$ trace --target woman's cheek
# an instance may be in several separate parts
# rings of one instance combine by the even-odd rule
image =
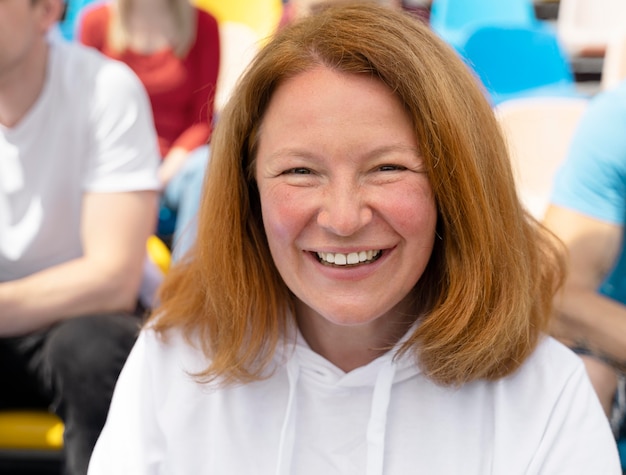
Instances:
[[[408,184],[404,186],[398,186],[379,195],[377,208],[379,213],[387,217],[388,220],[394,223],[394,227],[411,232],[417,231],[432,227],[436,222],[436,207],[431,187],[425,184],[415,185]]]
[[[304,216],[304,205],[297,192],[289,190],[288,187],[277,187],[266,190],[266,193],[261,195],[261,201],[264,225],[269,240],[284,240],[293,235],[295,229]]]

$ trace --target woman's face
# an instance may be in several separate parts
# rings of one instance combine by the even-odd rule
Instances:
[[[298,318],[321,318],[338,325],[366,324],[383,319],[393,312],[410,310],[406,298],[422,275],[432,253],[436,223],[436,205],[410,119],[398,98],[381,82],[366,76],[341,73],[322,67],[299,74],[286,81],[275,91],[261,125],[255,173],[260,194],[264,226],[273,259],[285,283],[297,298]]]

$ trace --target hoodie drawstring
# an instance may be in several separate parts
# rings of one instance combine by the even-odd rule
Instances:
[[[288,361],[286,366],[289,385],[289,392],[285,416],[281,430],[279,444],[276,473],[276,475],[289,475],[291,470],[291,465],[292,459],[296,425],[296,405],[297,385],[300,372],[300,368],[297,356],[293,355]]]
[[[392,385],[393,383],[396,369],[394,363],[389,363],[382,368],[377,376],[372,399],[372,405],[367,430],[367,464],[366,475],[383,475],[383,469],[387,417]]]

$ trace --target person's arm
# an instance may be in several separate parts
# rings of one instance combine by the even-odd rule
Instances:
[[[621,363],[626,363],[626,306],[602,295],[597,290],[604,279],[617,260],[621,248],[622,230],[620,226],[588,217],[580,213],[557,206],[551,206],[548,210],[544,222],[563,242],[568,250],[568,276],[562,290],[555,299],[555,309],[557,313],[555,324],[555,331],[562,339],[587,348],[593,352],[607,357]]]
[[[190,152],[186,149],[181,147],[175,147],[170,149],[160,166],[158,172],[159,181],[164,189],[173,177],[174,177],[183,166]]]
[[[132,311],[135,306],[141,279],[146,250],[146,240],[153,230],[155,224],[157,196],[155,191],[140,191],[117,193],[87,193],[84,200],[82,233],[84,249],[84,256],[18,280],[0,283],[0,336],[19,335],[45,327],[60,320],[83,315],[119,311]]]
[[[564,243],[568,250],[568,275],[563,288],[555,298],[555,316],[552,329],[553,335],[570,347],[590,354],[582,356],[595,389],[606,411],[610,410],[616,385],[616,377],[615,366],[626,368],[626,306],[599,293],[598,288],[618,258],[621,248],[622,230],[620,226],[592,218],[572,210],[553,205],[549,207],[544,222]]]

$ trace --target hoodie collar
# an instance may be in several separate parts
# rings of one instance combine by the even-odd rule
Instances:
[[[372,399],[366,436],[367,442],[367,466],[366,475],[383,475],[388,410],[393,384],[407,379],[420,373],[420,369],[413,355],[409,354],[394,359],[398,349],[415,330],[414,324],[404,336],[391,350],[364,366],[346,373],[312,350],[296,328],[292,334],[295,339],[293,346],[287,346],[283,355],[286,359],[285,363],[289,385],[289,394],[281,431],[277,462],[276,475],[290,475],[296,426],[298,382],[302,379],[324,386],[337,388],[372,387]]]

